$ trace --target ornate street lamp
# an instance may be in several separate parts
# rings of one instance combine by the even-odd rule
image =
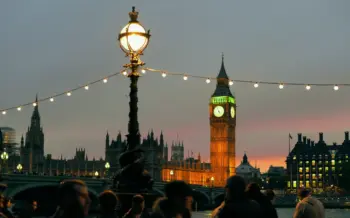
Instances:
[[[7,174],[7,161],[9,157],[8,153],[5,151],[1,153],[3,154],[0,155],[0,157],[2,161],[2,163],[6,163],[6,167],[5,170]]]
[[[137,84],[140,76],[139,67],[144,65],[145,63],[140,60],[140,58],[149,43],[150,31],[146,31],[144,27],[139,23],[138,18],[139,13],[135,11],[135,7],[132,7],[132,12],[129,12],[130,20],[127,25],[123,27],[118,37],[119,44],[121,48],[126,55],[130,59],[130,63],[124,65],[125,68],[124,75],[130,77],[130,87],[129,118],[126,151],[120,156],[119,160],[122,170],[114,177],[113,186],[118,189],[118,192],[143,192],[152,188],[153,181],[148,173],[144,169],[144,163],[143,152],[140,146],[141,135],[140,135],[138,119],[138,94],[137,96],[138,88]]]
[[[130,59],[130,63],[123,66],[131,71],[127,75],[130,79],[131,82],[130,87],[130,100],[129,105],[130,109],[129,114],[129,119],[127,141],[127,148],[129,151],[133,149],[140,144],[140,138],[138,118],[138,106],[137,108],[138,98],[137,94],[138,90],[137,84],[140,74],[138,71],[139,66],[146,64],[140,60],[140,55],[142,55],[149,42],[150,35],[150,31],[146,32],[145,28],[141,25],[137,19],[138,17],[138,12],[135,11],[135,7],[133,7],[131,12],[129,12],[130,20],[128,24],[122,29],[118,37],[119,43],[121,48]]]
[[[170,179],[172,182],[173,179],[174,171],[172,170],[170,170],[169,174],[170,172]]]
[[[110,166],[109,162],[106,162],[105,167],[107,171],[110,167]]]
[[[110,166],[109,162],[106,162],[105,167],[105,176],[108,176],[108,173]]]
[[[18,164],[17,167],[16,167],[19,172],[21,172],[21,171],[23,168],[21,164]]]

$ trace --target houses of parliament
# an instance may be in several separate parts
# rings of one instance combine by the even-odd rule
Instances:
[[[146,169],[155,181],[183,180],[191,184],[204,185],[210,185],[222,187],[228,177],[235,174],[235,141],[236,119],[236,100],[229,87],[229,79],[226,73],[223,58],[217,78],[216,88],[210,99],[209,106],[210,142],[210,163],[206,163],[202,160],[200,154],[196,157],[184,157],[184,144],[178,140],[168,146],[164,139],[163,132],[157,138],[152,131],[142,140],[142,146],[146,162]],[[44,131],[41,125],[41,120],[38,101],[36,97],[36,105],[32,113],[30,125],[24,137],[21,137],[20,145],[17,152],[11,152],[7,161],[5,170],[20,173],[26,173],[49,175],[96,176],[102,176],[111,175],[120,169],[119,160],[119,156],[124,150],[126,146],[126,141],[120,133],[114,138],[107,132],[104,145],[105,153],[105,159],[101,158],[97,159],[89,159],[85,149],[77,148],[73,159],[62,158],[53,159],[51,154],[45,155],[44,136]],[[14,148],[5,144],[0,131],[0,146],[1,152],[11,150]],[[20,171],[17,167],[20,163],[22,167]],[[110,164],[106,169],[106,163]],[[170,149],[170,158],[168,157]]]

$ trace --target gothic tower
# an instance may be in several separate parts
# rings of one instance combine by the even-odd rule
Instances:
[[[44,170],[43,165],[44,167],[44,135],[40,120],[40,116],[38,108],[38,98],[36,97],[34,109],[31,119],[31,124],[26,134],[25,143],[23,148],[21,144],[21,159],[23,162],[23,170],[30,172],[43,172]]]
[[[218,186],[224,186],[228,177],[235,174],[235,142],[236,120],[236,103],[235,98],[231,92],[229,86],[229,79],[226,73],[223,55],[222,58],[222,62],[220,71],[217,77],[217,83],[215,91],[211,97],[209,106],[210,122],[210,153],[211,169],[214,174],[215,180],[215,184]]]

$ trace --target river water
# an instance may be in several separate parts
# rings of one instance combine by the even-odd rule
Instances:
[[[350,210],[348,209],[326,209],[326,218],[350,218]],[[278,208],[277,210],[279,218],[291,218],[293,217],[294,209],[295,208]],[[206,218],[210,217],[211,211],[204,211],[202,212],[194,212],[193,214],[193,218]]]

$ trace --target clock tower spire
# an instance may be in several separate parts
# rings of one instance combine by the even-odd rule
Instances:
[[[229,87],[229,78],[227,75],[224,63],[224,56],[222,56],[221,68],[217,77],[217,84],[214,93],[212,94],[209,106],[210,124],[210,153],[211,169],[214,174],[214,177],[217,185],[224,186],[227,178],[235,174],[235,142],[236,120],[236,100]]]

